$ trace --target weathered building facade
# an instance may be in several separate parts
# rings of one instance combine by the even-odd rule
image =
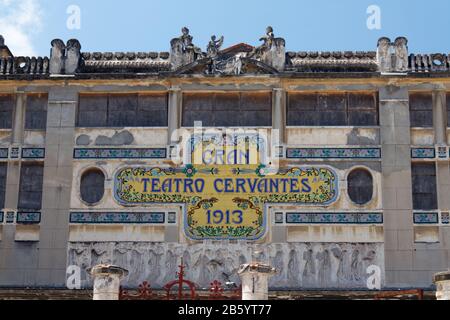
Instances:
[[[431,287],[433,274],[450,268],[450,173],[449,168],[450,116],[450,56],[443,54],[408,54],[407,39],[380,39],[375,52],[288,52],[284,38],[276,38],[270,26],[259,47],[241,44],[222,50],[223,38],[212,37],[205,53],[195,45],[187,27],[170,44],[171,52],[83,53],[79,41],[53,40],[50,58],[14,57],[2,39],[0,49],[0,287],[65,287],[68,266],[80,266],[83,288],[92,282],[86,270],[99,263],[112,263],[130,271],[124,285],[135,286],[147,279],[156,288],[173,279],[181,258],[185,261],[187,277],[204,288],[214,279],[239,283],[238,266],[255,258],[266,261],[279,270],[270,282],[271,289],[366,289],[368,276],[380,273],[382,288]],[[255,162],[250,161],[250,150],[256,150]],[[204,128],[194,126],[200,121]]]

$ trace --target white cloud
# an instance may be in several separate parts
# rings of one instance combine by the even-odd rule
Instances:
[[[36,54],[32,41],[32,37],[42,29],[42,12],[39,0],[0,0],[0,33],[5,39],[5,43],[10,49],[15,56],[35,56]]]

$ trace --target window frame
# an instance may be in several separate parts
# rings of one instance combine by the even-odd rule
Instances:
[[[0,197],[4,198],[3,199],[3,205],[0,201],[0,210],[5,209],[6,203],[7,184],[8,174],[8,162],[4,161],[0,161],[0,166],[2,169],[0,170],[4,170],[4,184],[2,183],[0,183],[0,191],[2,194]],[[1,179],[0,182],[2,182]]]
[[[434,121],[435,123],[434,116],[434,101],[433,92],[431,91],[411,91],[409,92],[408,101],[408,105],[410,116],[410,127],[416,129],[422,129],[429,130],[434,128]],[[413,96],[429,96],[431,102],[431,106],[430,110],[426,109],[415,109],[413,110],[411,101]],[[418,112],[430,112],[431,114],[431,124],[417,126],[419,125],[413,124],[413,111]]]
[[[15,94],[11,93],[0,93],[0,99],[3,97],[9,97],[11,100],[11,112],[10,125],[9,127],[5,127],[1,126],[1,120],[0,123],[0,130],[13,130],[14,128],[14,122],[16,105],[16,101],[17,99]],[[0,114],[7,113],[0,109]]]
[[[31,93],[27,94],[26,99],[25,109],[24,122],[24,130],[27,131],[45,131],[47,130],[47,126],[48,106],[48,93],[42,93]],[[35,112],[33,113],[39,112],[43,112],[45,113],[44,122],[44,127],[40,128],[33,128],[27,127],[27,124],[29,112]],[[42,110],[36,111],[29,111],[28,106],[28,104],[30,97],[36,97],[37,95],[40,99],[42,95],[44,99],[46,99],[45,107],[45,111],[40,111]]]
[[[44,190],[44,179],[45,169],[44,162],[40,161],[22,161],[20,165],[19,189],[18,193],[17,206],[18,212],[29,212],[40,211],[42,210]],[[41,188],[40,193],[41,193],[40,198],[40,209],[34,208],[23,208],[21,200],[22,200],[22,192],[31,193],[29,192],[36,193],[39,191],[30,190],[32,191],[26,190],[22,190],[23,186],[23,168],[27,166],[36,166],[41,168],[42,176],[41,174],[42,179],[40,184]],[[27,174],[26,177],[30,177]],[[30,199],[27,196],[26,199]],[[35,177],[34,175],[32,179]]]
[[[352,204],[358,207],[367,207],[371,205],[375,200],[376,202],[377,185],[374,173],[368,167],[362,166],[356,166],[351,168],[350,168],[346,174],[346,196],[350,202]],[[368,173],[371,178],[372,184],[372,192],[370,200],[366,202],[361,204],[355,201],[352,198],[349,191],[349,187],[350,183],[349,182],[349,176],[356,171],[364,171]]]
[[[79,176],[77,188],[78,196],[81,202],[85,205],[89,207],[94,207],[99,205],[104,201],[106,201],[106,188],[107,174],[103,168],[91,166],[88,167],[84,169],[83,169]],[[102,196],[99,201],[90,203],[84,199],[83,200],[82,190],[81,192],[83,178],[92,171],[96,171],[102,173],[103,177],[103,192]]]
[[[411,163],[411,173],[412,195],[412,207],[413,211],[435,211],[439,210],[439,196],[438,191],[439,193],[438,180],[438,176],[437,163],[434,161],[415,161]],[[424,208],[415,208],[415,197],[414,199],[415,194],[434,194],[432,193],[416,193],[414,188],[416,184],[414,182],[414,168],[412,168],[416,165],[423,165],[421,166],[429,165],[429,166],[433,165],[434,171],[434,184],[435,188],[434,199],[433,199],[436,205],[434,206],[437,208],[422,209]]]

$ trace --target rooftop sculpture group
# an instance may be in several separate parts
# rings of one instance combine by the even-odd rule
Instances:
[[[205,54],[193,44],[193,38],[189,33],[189,29],[185,28],[182,29],[182,36],[175,38],[171,41],[171,62],[174,70],[201,60],[208,66],[204,72],[211,75],[218,74],[224,75],[231,74],[238,75],[242,73],[243,69],[243,65],[251,60],[259,61],[279,71],[284,71],[286,59],[285,44],[285,40],[281,38],[275,38],[272,26],[266,29],[266,35],[260,39],[264,43],[260,46],[255,48],[250,52],[239,52],[237,49],[233,56],[228,55],[222,55],[221,48],[224,42],[223,36],[218,39],[214,34],[209,42]]]

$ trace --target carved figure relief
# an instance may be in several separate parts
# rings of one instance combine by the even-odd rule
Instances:
[[[187,267],[186,274],[189,279],[203,288],[208,288],[211,281],[218,280],[222,282],[233,282],[239,285],[240,279],[236,272],[240,265],[244,264],[251,260],[253,247],[240,244],[209,243],[205,244],[130,243],[70,243],[68,251],[68,265],[78,265],[82,270],[82,287],[88,287],[92,280],[85,270],[96,264],[116,262],[121,267],[127,269],[130,273],[123,283],[124,286],[136,286],[144,281],[151,281],[152,288],[160,288],[175,278],[178,266],[182,257]],[[368,275],[365,272],[370,265],[377,265],[384,269],[384,251],[383,244],[351,244],[343,243],[339,244],[319,243],[306,244],[302,243],[278,244],[264,245],[264,249],[270,262],[277,267],[279,273],[270,279],[270,287],[275,288],[365,288]]]

